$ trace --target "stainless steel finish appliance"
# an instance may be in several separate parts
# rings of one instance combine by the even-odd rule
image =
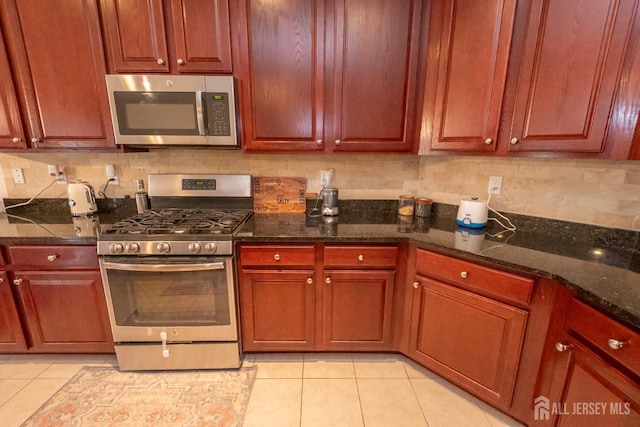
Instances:
[[[131,75],[107,75],[106,80],[116,144],[153,145],[196,145],[238,148],[235,90],[234,78],[229,76]]]
[[[251,175],[150,175],[148,182],[151,209],[103,229],[98,238],[98,253],[118,362],[121,370],[207,369],[234,368],[241,366],[241,349],[239,341],[233,243],[233,236],[252,213]]]

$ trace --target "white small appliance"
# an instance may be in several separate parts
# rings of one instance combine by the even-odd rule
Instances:
[[[480,228],[485,227],[488,219],[488,209],[487,202],[478,200],[478,197],[472,197],[470,198],[461,200],[457,214],[456,223],[460,226],[471,228]]]
[[[94,190],[91,185],[83,181],[80,181],[68,184],[68,204],[69,204],[72,216],[76,217],[81,216],[91,215],[97,212],[97,207]]]

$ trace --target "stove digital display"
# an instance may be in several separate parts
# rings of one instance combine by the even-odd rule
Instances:
[[[216,179],[182,179],[182,190],[216,190]]]

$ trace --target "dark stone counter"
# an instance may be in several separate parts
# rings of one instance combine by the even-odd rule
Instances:
[[[412,242],[423,248],[488,265],[501,267],[522,273],[553,279],[574,291],[581,299],[640,333],[640,232],[614,229],[512,214],[507,215],[518,228],[515,232],[505,231],[493,222],[476,234],[457,227],[455,221],[458,206],[434,204],[431,217],[424,219],[415,217],[405,220],[397,216],[397,201],[372,201],[346,200],[339,203],[340,215],[334,218],[310,216],[316,200],[308,200],[307,214],[254,214],[237,234],[236,241],[247,242],[298,242],[321,241],[348,243]],[[7,213],[0,214],[0,244],[95,244],[100,229],[137,213],[134,199],[98,199],[98,212],[94,217],[72,218],[66,199],[37,199],[27,206],[9,209]],[[6,207],[25,200],[5,200]]]
[[[455,221],[458,206],[434,204],[432,215],[426,219],[411,217],[407,220],[397,215],[397,203],[393,201],[341,201],[339,217],[311,217],[307,214],[255,214],[237,235],[236,240],[243,242],[295,242],[324,241],[340,243],[374,243],[411,241],[421,247],[460,258],[555,280],[574,291],[581,299],[640,333],[640,233],[634,231],[614,229],[512,214],[507,215],[517,228],[515,232],[506,231],[491,220],[487,227],[476,232],[457,227]],[[307,212],[312,212],[314,201],[309,201]]]

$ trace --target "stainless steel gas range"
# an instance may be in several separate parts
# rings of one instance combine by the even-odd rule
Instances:
[[[98,237],[98,254],[118,362],[121,370],[151,370],[235,368],[241,366],[241,349],[239,341],[233,242],[233,236],[252,213],[251,175],[149,175],[148,187],[151,206],[150,210],[119,222],[101,231]]]

